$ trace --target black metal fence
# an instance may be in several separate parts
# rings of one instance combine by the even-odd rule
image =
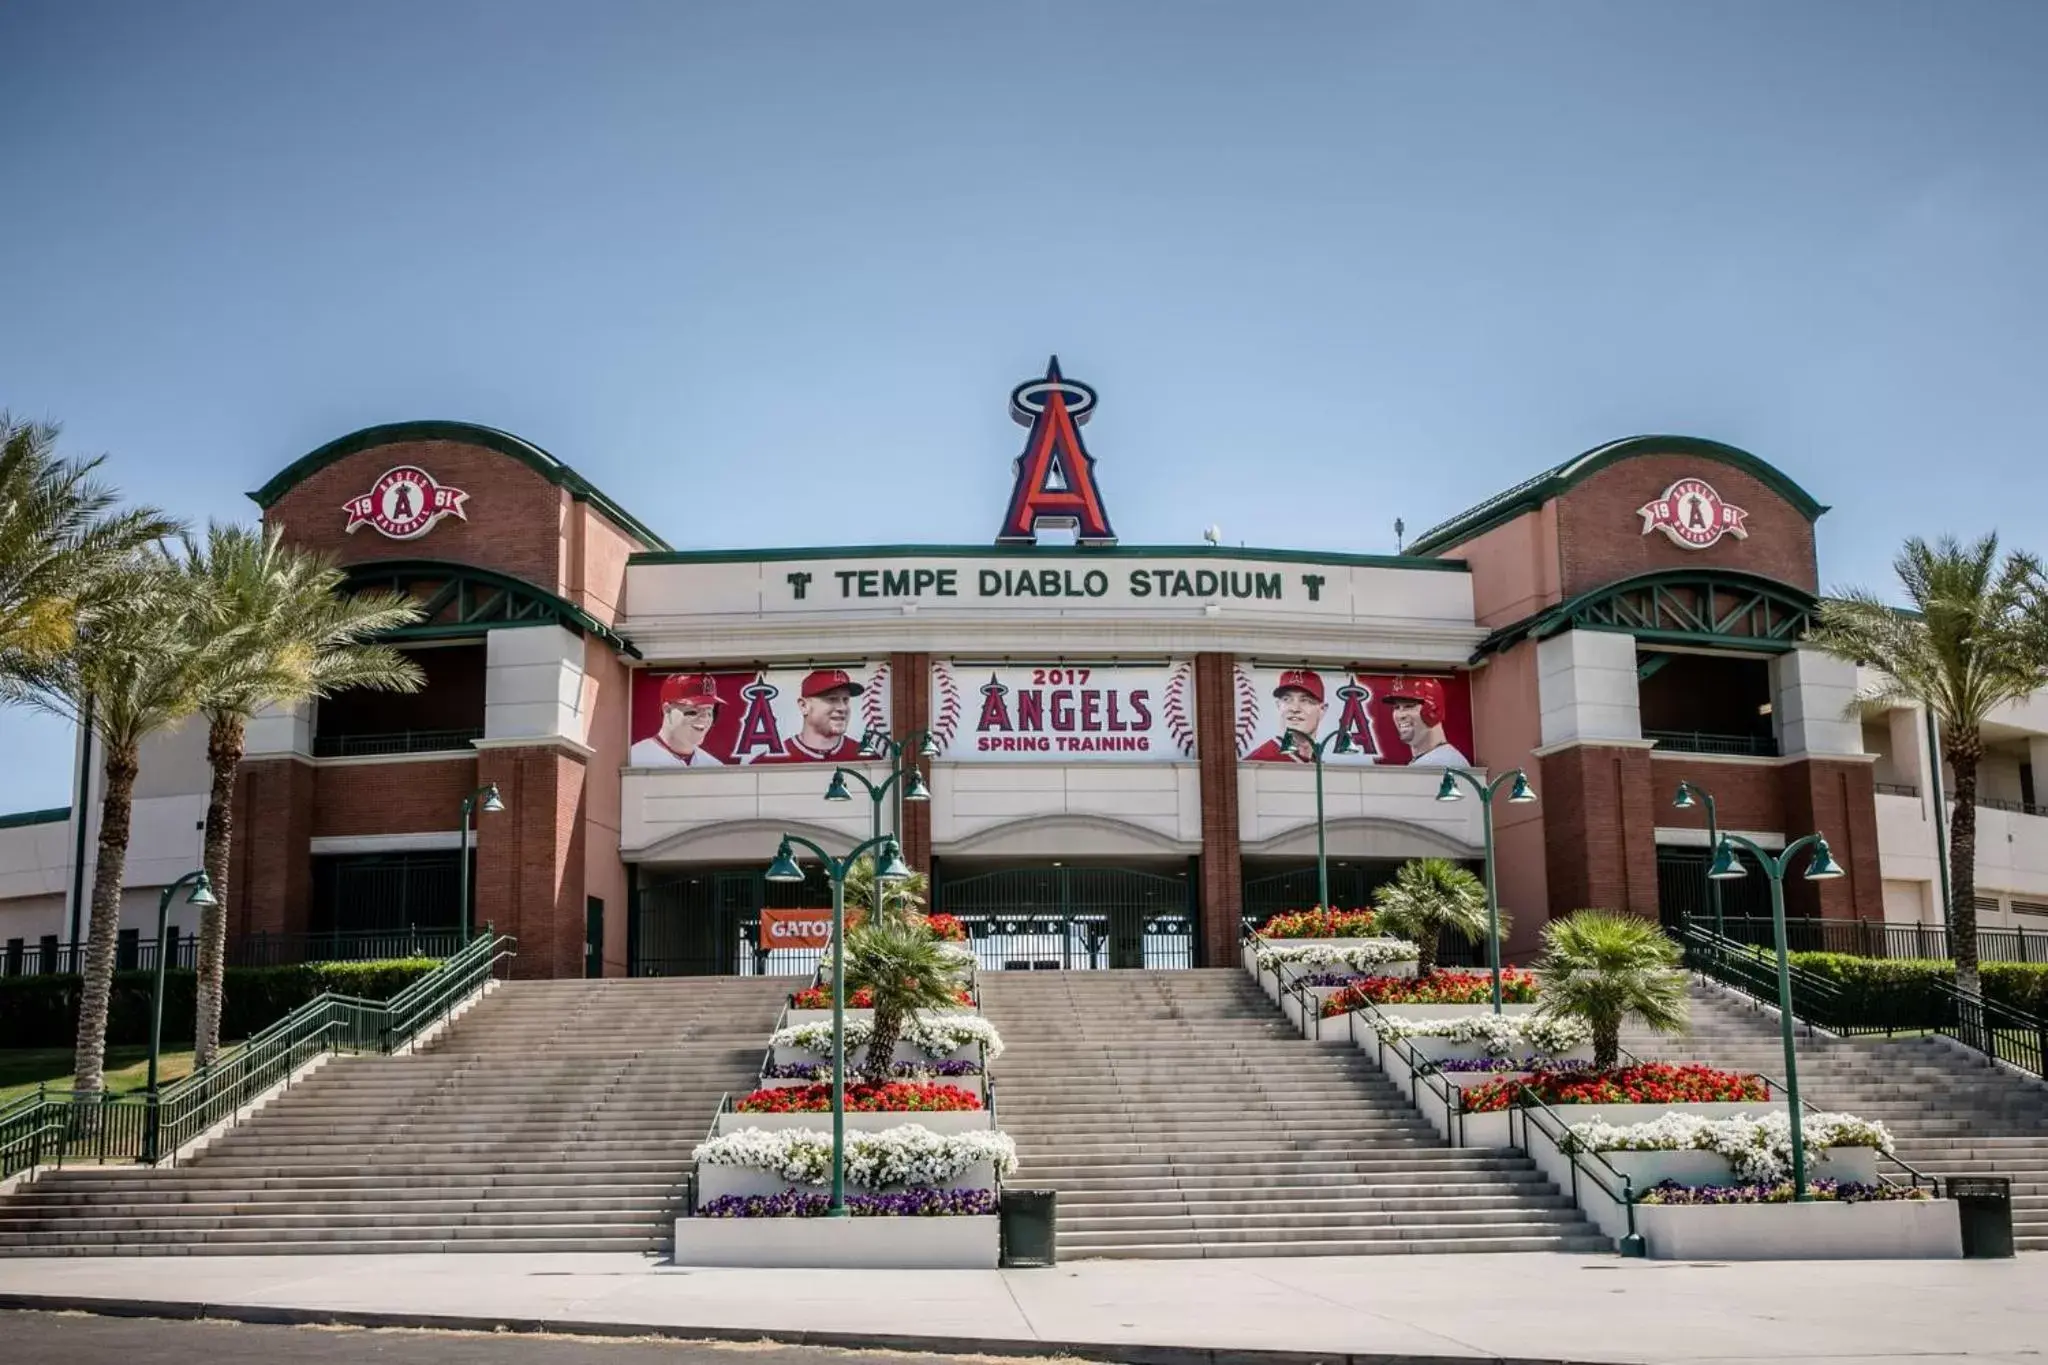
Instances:
[[[460,950],[465,939],[460,929],[433,928],[368,933],[271,934],[231,937],[226,946],[226,965],[233,967],[261,967],[325,961],[374,961],[405,958],[445,959]],[[60,943],[56,935],[47,935],[32,943],[20,938],[7,940],[0,954],[0,977],[82,973],[88,946],[82,943]],[[161,949],[167,969],[197,969],[199,944],[196,935],[179,933],[174,925],[161,944],[133,929],[120,931],[115,948],[116,971],[155,970]]]
[[[1788,950],[1795,952],[1826,952],[1878,958],[1950,960],[1950,933],[1945,926],[1805,918],[1786,920]],[[1978,953],[1981,961],[2048,963],[2048,931],[1985,927],[1977,932]],[[1721,930],[1727,938],[1741,944],[1775,947],[1772,923],[1769,917],[1723,917]],[[1711,928],[1710,917],[1700,921]]]

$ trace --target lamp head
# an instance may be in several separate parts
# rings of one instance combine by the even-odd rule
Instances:
[[[860,755],[871,757],[880,757],[887,753],[890,741],[885,733],[872,730],[863,731],[858,747]]]
[[[1694,808],[1696,804],[1693,790],[1688,782],[1680,781],[1672,804],[1675,808],[1684,810]]]
[[[187,898],[187,903],[204,908],[216,906],[220,903],[211,890],[209,878],[201,869]]]
[[[1534,803],[1537,798],[1524,773],[1517,770],[1507,799],[1509,804],[1525,804]]]
[[[928,802],[931,798],[931,793],[920,772],[914,768],[909,771],[903,794],[903,800],[907,802]]]
[[[765,879],[772,882],[800,882],[805,880],[803,872],[794,859],[790,842],[785,838],[781,843],[774,859],[764,875]]]
[[[1832,859],[1831,852],[1825,838],[1819,838],[1804,875],[1807,880],[1828,880],[1837,879],[1845,875],[1845,869]]]
[[[912,876],[913,872],[901,859],[899,846],[892,837],[880,849],[881,859],[875,875],[878,880],[886,882],[901,881]]]
[[[935,737],[926,731],[919,748],[919,752],[922,757],[929,759],[935,759],[941,756],[941,749]]]
[[[843,770],[835,769],[823,799],[838,802],[850,801],[851,797]]]
[[[1707,875],[1711,880],[1737,880],[1747,875],[1747,869],[1738,861],[1733,844],[1724,839],[1718,845]]]
[[[1347,755],[1356,751],[1358,747],[1354,742],[1350,732],[1340,730],[1336,735],[1331,751],[1340,755]]]
[[[501,813],[505,808],[496,784],[492,782],[485,787],[480,808],[484,813]]]
[[[1459,789],[1454,773],[1445,771],[1434,799],[1439,802],[1453,802],[1463,799],[1463,794]]]

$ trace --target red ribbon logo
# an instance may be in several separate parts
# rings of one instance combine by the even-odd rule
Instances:
[[[344,530],[350,534],[366,523],[391,539],[408,540],[423,536],[444,517],[451,515],[466,520],[464,505],[469,494],[461,489],[438,484],[428,472],[413,466],[399,466],[388,471],[376,481],[370,492],[343,504],[348,517]]]
[[[1689,477],[1675,481],[1660,498],[1637,509],[1643,520],[1642,534],[1648,535],[1653,529],[1663,531],[1674,543],[1689,549],[1705,549],[1715,544],[1726,534],[1744,540],[1749,536],[1745,524],[1747,511],[1725,502],[1705,480]]]

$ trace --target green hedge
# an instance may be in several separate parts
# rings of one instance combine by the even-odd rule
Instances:
[[[1953,983],[1953,963],[1941,960],[1872,958],[1840,953],[1790,953],[1791,964],[1833,982],[1842,992],[1843,1005],[1858,1017],[1876,1019],[1892,1015],[1904,1018],[1923,1018],[1939,1009],[1934,983]],[[2038,1016],[2048,1016],[2048,963],[1985,962],[1980,967],[1985,999]]]
[[[230,967],[226,973],[221,1035],[226,1039],[246,1039],[325,991],[385,1000],[440,965],[433,958],[358,962],[327,962],[265,967]],[[0,977],[0,1048],[60,1048],[74,1045],[82,980],[77,974]],[[148,1045],[154,972],[126,971],[114,973],[107,1042],[116,1045]],[[196,973],[180,968],[166,972],[163,1027],[165,1043],[189,1044],[193,1040],[196,1005]]]

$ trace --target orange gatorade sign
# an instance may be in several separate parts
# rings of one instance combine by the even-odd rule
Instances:
[[[829,909],[776,909],[764,908],[761,912],[761,946],[768,949],[821,947],[830,940],[832,913]]]

